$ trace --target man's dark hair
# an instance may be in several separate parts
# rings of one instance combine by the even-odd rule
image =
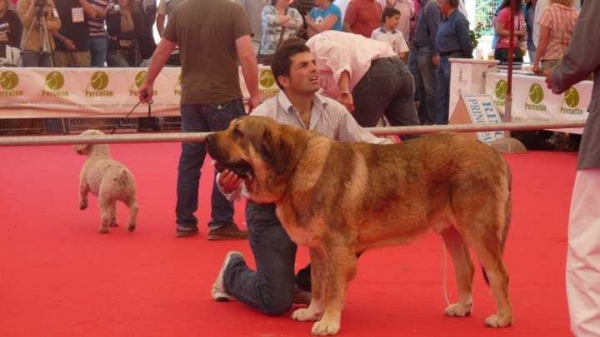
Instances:
[[[458,8],[460,4],[459,0],[448,0],[449,5],[453,8]]]
[[[510,8],[510,0],[503,0],[501,4],[498,9],[499,10],[501,10],[505,8]],[[521,12],[522,4],[522,0],[516,0],[516,12],[517,14]]]
[[[291,58],[297,54],[306,52],[310,52],[310,49],[304,44],[305,40],[297,38],[285,41],[282,46],[278,48],[273,57],[271,65],[271,70],[277,84],[280,89],[284,89],[278,80],[279,76],[289,76],[291,67]]]
[[[387,7],[382,11],[381,23],[385,23],[386,18],[391,17],[392,17],[395,15],[401,15],[401,12],[395,8]]]

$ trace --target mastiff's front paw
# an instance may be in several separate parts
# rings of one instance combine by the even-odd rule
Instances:
[[[322,312],[309,307],[310,308],[302,308],[298,309],[292,313],[292,317],[294,320],[301,321],[316,321],[320,319],[322,315]]]
[[[311,333],[314,335],[324,336],[327,335],[333,335],[337,334],[340,329],[340,323],[339,321],[335,322],[331,321],[325,321],[321,321],[315,322],[312,328]]]

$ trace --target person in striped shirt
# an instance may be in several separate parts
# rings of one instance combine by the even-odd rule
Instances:
[[[107,35],[105,27],[105,18],[108,4],[109,4],[108,0],[89,0],[90,4],[96,8],[97,16],[93,17],[90,16],[86,17],[89,29],[89,48],[91,56],[91,67],[104,67],[106,62],[107,46],[108,42],[107,39]]]
[[[579,11],[572,7],[573,0],[551,0],[551,6],[544,9],[541,17],[538,22],[541,28],[537,51],[533,67],[535,73],[539,74],[551,69],[558,64],[564,55],[571,42],[575,23],[579,15]]]

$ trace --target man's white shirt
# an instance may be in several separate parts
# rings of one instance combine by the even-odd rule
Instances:
[[[360,126],[353,117],[343,105],[336,101],[318,94],[314,95],[309,125],[305,125],[298,114],[298,110],[293,106],[285,93],[281,90],[276,96],[266,100],[251,113],[252,116],[266,116],[274,119],[279,123],[293,126],[314,131],[334,140],[344,142],[364,142],[376,144],[392,144],[391,140],[377,137]],[[248,197],[244,184],[238,190],[231,192],[224,192],[222,188],[217,182],[218,187],[225,196],[230,200],[237,200],[241,197]],[[218,182],[220,174],[217,174],[216,181]]]

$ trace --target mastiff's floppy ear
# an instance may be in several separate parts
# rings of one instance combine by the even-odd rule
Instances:
[[[293,149],[288,138],[282,136],[283,126],[278,125],[273,128],[264,128],[263,136],[259,141],[260,144],[256,144],[255,148],[259,151],[261,157],[271,168],[274,174],[278,176],[284,173],[292,163],[291,162]]]

